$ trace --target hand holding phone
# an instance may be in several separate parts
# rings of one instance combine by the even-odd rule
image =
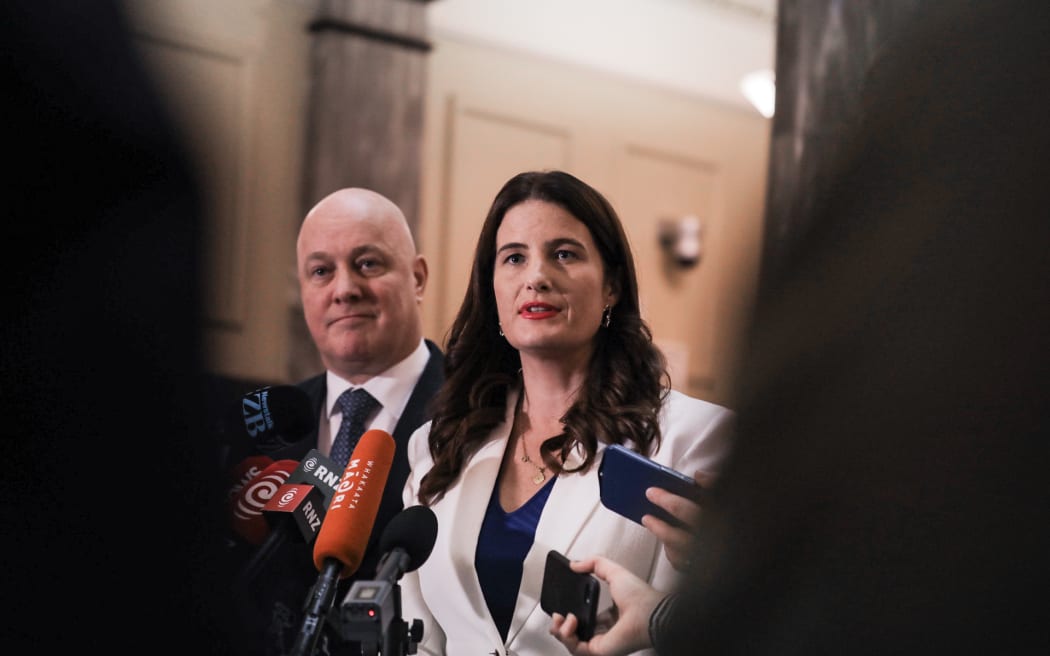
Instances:
[[[541,591],[540,606],[549,616],[558,613],[565,616],[572,612],[578,620],[576,635],[583,642],[594,636],[600,588],[599,580],[591,574],[574,572],[571,568],[567,557],[556,550],[550,550],[547,555]]]
[[[658,487],[696,502],[700,503],[704,491],[694,479],[681,472],[655,462],[621,445],[611,445],[605,448],[599,471],[600,501],[608,508],[640,524],[643,516],[649,514],[659,518],[676,527],[685,528],[682,522],[660,507],[649,501],[644,492],[648,487]]]

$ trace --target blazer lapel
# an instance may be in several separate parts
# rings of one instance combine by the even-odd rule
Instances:
[[[453,559],[451,571],[466,595],[470,605],[480,616],[488,617],[491,628],[491,638],[497,645],[502,643],[488,610],[476,573],[474,559],[478,538],[488,504],[496,482],[512,423],[512,415],[504,423],[494,429],[488,440],[468,462],[461,475],[460,484],[452,488],[449,494],[440,502],[439,525],[448,535],[449,552]],[[512,398],[508,406],[513,413],[514,403]]]
[[[587,473],[562,474],[558,478],[547,501],[537,527],[534,542],[525,558],[517,605],[508,634],[508,644],[526,624],[527,620],[535,613],[543,613],[544,621],[549,621],[539,605],[543,574],[548,551],[555,550],[568,555],[584,527],[600,505],[596,463]],[[583,462],[582,451],[578,445],[567,458],[566,467],[577,468]]]

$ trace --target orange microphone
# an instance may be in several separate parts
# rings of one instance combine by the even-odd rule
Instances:
[[[333,605],[338,580],[352,575],[359,567],[370,537],[396,449],[396,444],[390,434],[381,430],[374,429],[364,432],[355,448],[334,493],[314,545],[313,558],[320,575],[304,605],[303,623],[289,656],[311,656],[315,650],[324,620]]]
[[[313,550],[314,565],[323,572],[325,563],[334,559],[343,565],[338,578],[345,578],[353,574],[360,565],[371,534],[388,475],[391,468],[396,446],[392,436],[385,431],[373,429],[365,432],[355,447],[331,500]]]

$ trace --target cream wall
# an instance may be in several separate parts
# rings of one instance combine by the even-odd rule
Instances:
[[[426,335],[440,344],[463,295],[473,244],[489,202],[506,179],[524,169],[558,167],[578,175],[605,193],[621,214],[632,242],[639,273],[643,307],[658,342],[671,358],[674,387],[719,402],[727,402],[739,343],[756,284],[770,124],[756,113],[606,73],[438,34],[428,61],[418,240],[430,263],[431,279],[424,304]],[[297,380],[316,358],[304,333],[294,277],[294,239],[301,217],[302,170],[309,83],[309,21],[314,12],[312,0],[131,0],[136,39],[159,71],[203,171],[209,198],[206,338],[210,369],[232,378],[279,383]],[[696,268],[680,271],[668,268],[656,242],[660,219],[695,213],[703,222],[703,259]]]
[[[509,177],[528,168],[563,168],[602,190],[620,213],[633,248],[639,275],[643,310],[657,340],[671,360],[673,384],[678,389],[719,402],[728,403],[735,362],[756,283],[761,239],[770,122],[754,113],[607,74],[517,52],[439,36],[431,53],[425,120],[420,245],[430,263],[431,279],[424,304],[426,335],[441,343],[462,299],[476,237],[492,197]],[[703,260],[692,270],[669,268],[657,242],[660,219],[695,214],[702,220]]]

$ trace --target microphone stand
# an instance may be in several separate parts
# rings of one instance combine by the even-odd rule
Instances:
[[[332,607],[337,588],[338,576],[343,568],[343,563],[334,558],[329,558],[324,561],[321,574],[311,591],[304,608],[304,614],[300,631],[288,656],[312,656],[315,650],[328,612]]]
[[[360,643],[360,656],[406,656],[416,653],[416,648],[423,635],[423,620],[415,619],[410,627],[402,618],[401,589],[397,581],[409,563],[409,556],[401,549],[395,549],[381,560],[375,581],[355,581],[340,608],[338,625],[343,639]]]

